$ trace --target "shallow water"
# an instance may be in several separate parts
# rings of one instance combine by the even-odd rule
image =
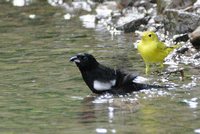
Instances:
[[[54,133],[67,133],[71,134],[76,133],[154,133],[191,133],[198,132],[200,128],[200,109],[199,70],[187,65],[182,65],[185,69],[186,76],[184,81],[180,81],[179,74],[167,77],[167,82],[161,82],[159,79],[163,76],[158,76],[152,75],[148,76],[150,83],[156,82],[162,84],[176,83],[178,86],[170,90],[156,90],[144,91],[130,95],[125,97],[99,96],[90,95],[90,91],[83,81],[79,72],[75,65],[68,61],[69,57],[81,52],[87,52],[93,54],[102,63],[109,66],[122,68],[131,72],[135,72],[146,77],[144,74],[144,64],[133,46],[132,34],[124,34],[112,37],[105,27],[100,26],[93,29],[84,28],[78,17],[82,13],[78,12],[75,17],[69,20],[64,20],[65,11],[61,8],[51,6],[45,2],[37,2],[28,6],[20,7],[15,7],[9,2],[0,2],[0,68],[1,72],[0,83],[0,133],[31,133],[40,133],[45,134]],[[37,15],[31,19],[30,15]]]

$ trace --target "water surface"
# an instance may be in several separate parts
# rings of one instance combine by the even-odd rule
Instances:
[[[159,80],[162,76],[156,76],[152,75],[148,76],[150,83],[156,82],[161,84],[174,83],[179,86],[170,90],[153,90],[136,93],[126,97],[98,96],[91,95],[91,92],[83,81],[79,72],[75,65],[67,60],[76,53],[85,52],[93,54],[103,64],[113,67],[119,67],[124,69],[144,76],[144,64],[133,45],[132,34],[123,34],[112,37],[105,27],[98,27],[94,29],[88,29],[83,27],[78,16],[83,13],[77,13],[76,16],[69,20],[64,19],[65,12],[62,8],[54,7],[45,2],[37,2],[28,6],[20,7],[15,7],[9,2],[0,2],[0,69],[1,73],[0,82],[0,133],[17,133],[21,134],[26,133],[40,133],[44,134],[67,133],[71,134],[80,133],[84,134],[93,133],[194,133],[194,131],[200,129],[200,109],[199,70],[187,65],[179,65],[184,67],[186,76],[184,81],[180,81],[179,74],[173,75],[169,77],[166,83]],[[35,18],[29,17],[36,14]]]

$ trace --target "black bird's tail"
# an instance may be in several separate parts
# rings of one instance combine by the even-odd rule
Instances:
[[[120,88],[114,89],[115,90],[110,90],[107,92],[114,94],[119,94],[123,95],[129,93],[133,93],[131,92],[145,90],[153,88],[157,89],[164,88],[162,89],[166,88],[170,88],[167,86],[154,85],[139,83],[134,83],[136,82],[132,83],[127,84],[127,83]]]
[[[127,93],[131,93],[131,92],[143,90],[148,89],[154,88],[157,89],[164,88],[162,89],[166,88],[170,88],[167,86],[155,85],[142,83],[135,81],[138,76],[136,76],[132,74],[127,74],[129,75],[121,73],[121,75],[125,75],[123,77],[123,82],[119,85],[121,85],[119,89],[115,91],[119,92],[119,94]],[[120,89],[122,90],[119,90]]]
[[[139,83],[135,83],[137,91],[143,90],[146,89],[157,88],[155,89],[165,88],[169,88],[171,87],[164,85],[166,86],[156,85],[145,84]]]

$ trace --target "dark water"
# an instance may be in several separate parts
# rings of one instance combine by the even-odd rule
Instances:
[[[194,133],[200,131],[200,109],[199,70],[187,65],[182,65],[185,69],[186,76],[184,81],[180,81],[178,74],[169,77],[167,83],[175,83],[179,87],[169,90],[153,90],[136,93],[130,96],[123,97],[101,96],[93,96],[88,88],[83,81],[75,65],[68,61],[69,57],[80,52],[87,52],[93,54],[101,62],[112,67],[120,67],[131,72],[134,71],[144,76],[144,64],[133,45],[132,34],[124,34],[112,37],[108,31],[103,27],[98,27],[94,29],[87,29],[83,27],[78,16],[85,13],[78,12],[71,20],[64,20],[65,11],[61,8],[53,7],[45,2],[39,2],[23,7],[15,7],[9,2],[0,2],[0,70],[1,74],[0,81],[0,133],[8,134],[39,133],[44,134],[67,133],[71,134],[78,133],[146,133]],[[159,81],[160,76],[149,75],[150,82]],[[29,16],[33,14],[37,15],[33,19]]]

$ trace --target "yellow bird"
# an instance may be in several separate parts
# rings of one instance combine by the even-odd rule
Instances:
[[[140,42],[138,44],[137,48],[144,61],[146,66],[145,73],[148,74],[149,74],[150,70],[150,64],[153,63],[157,63],[161,65],[161,68],[163,68],[163,63],[165,58],[173,49],[177,48],[177,46],[169,47],[166,46],[163,42],[159,41],[158,37],[155,32],[149,31],[147,31],[142,33],[142,38]]]

